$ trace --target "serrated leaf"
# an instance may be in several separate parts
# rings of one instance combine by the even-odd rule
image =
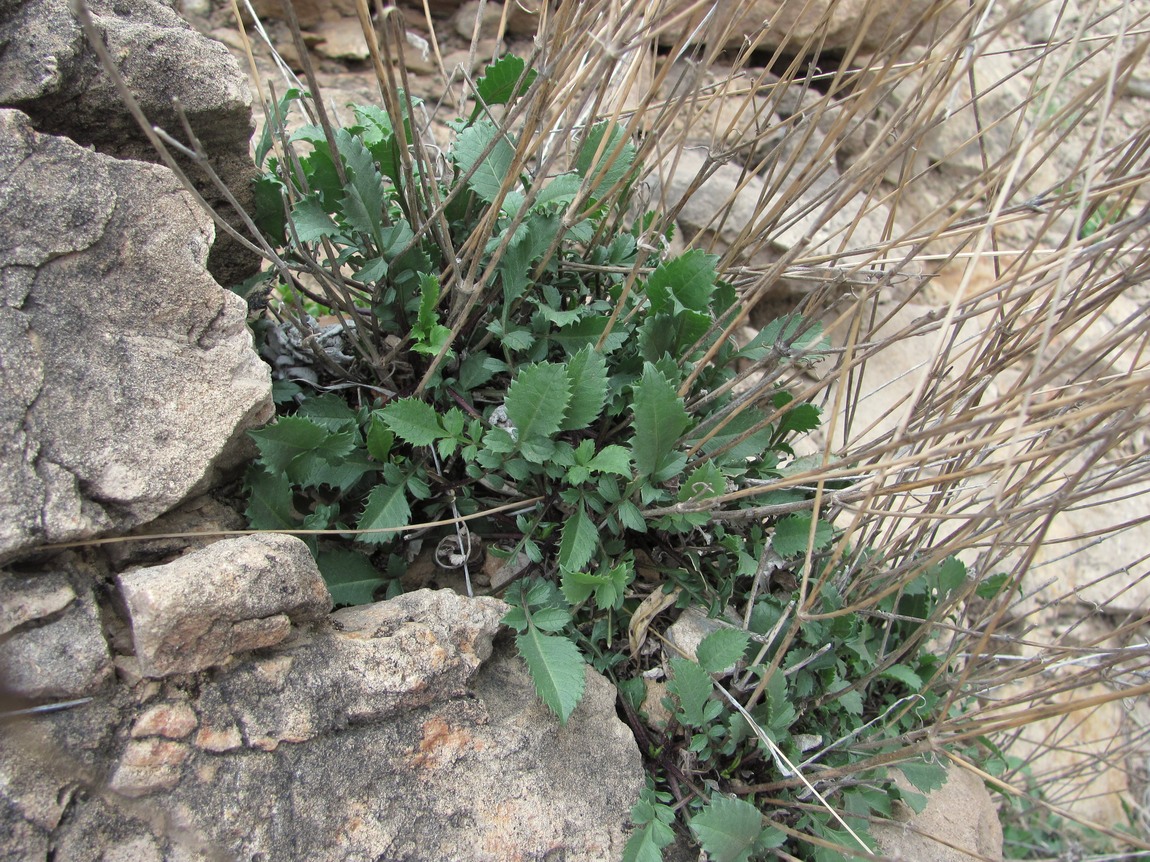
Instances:
[[[570,399],[570,384],[565,368],[560,365],[545,362],[522,368],[508,389],[505,405],[508,417],[514,425],[520,442],[536,438],[548,438],[558,430]]]
[[[251,529],[264,530],[291,529],[298,525],[293,505],[293,491],[287,476],[282,473],[270,473],[261,468],[255,467],[249,470],[246,479],[250,498],[244,514]]]
[[[378,544],[387,542],[396,538],[400,529],[407,526],[410,522],[411,511],[406,496],[405,484],[381,484],[373,488],[367,498],[365,507],[357,525],[360,530],[378,530],[382,532],[357,534],[357,540],[367,543]]]
[[[572,571],[582,569],[592,558],[599,542],[597,529],[593,521],[589,518],[583,505],[579,505],[573,515],[568,518],[563,527],[558,556],[558,561],[561,569]]]
[[[566,364],[566,370],[571,390],[571,397],[559,430],[581,430],[586,428],[599,417],[605,403],[607,387],[606,360],[602,355],[588,346],[578,351]]]
[[[478,165],[467,184],[481,199],[489,203],[494,202],[511,171],[515,150],[505,135],[501,134],[495,124],[488,120],[481,120],[459,133],[453,153],[460,170],[465,174]],[[494,144],[490,153],[484,158],[483,153],[493,140]]]
[[[679,657],[675,657],[670,660],[673,678],[667,684],[668,691],[677,697],[679,702],[679,718],[684,725],[692,727],[702,727],[707,721],[704,710],[712,694],[712,681],[710,675],[698,663]]]
[[[689,827],[712,862],[746,862],[757,848],[760,837],[764,831],[762,815],[755,806],[743,800],[716,793],[702,810],[690,820]]]
[[[917,691],[921,690],[923,684],[921,678],[910,668],[904,665],[898,664],[884,668],[879,674],[879,678],[886,678],[895,680],[900,682],[907,686],[911,691]]]
[[[529,626],[527,631],[516,636],[516,644],[519,652],[528,665],[538,696],[556,715],[564,725],[583,696],[585,681],[584,659],[575,644],[565,637],[543,634],[533,626]]]
[[[594,126],[588,130],[580,148],[576,163],[576,168],[580,176],[589,178],[596,197],[600,197],[628,173],[635,159],[636,151],[634,146],[626,137],[625,128],[616,124],[605,121]]]
[[[1009,574],[1005,573],[998,573],[982,580],[978,585],[975,591],[978,597],[989,600],[995,598],[1007,586],[1011,579]]]
[[[660,470],[682,434],[690,424],[690,417],[685,408],[682,399],[676,395],[675,388],[652,364],[646,362],[641,380],[634,386],[634,433],[632,441],[632,450],[636,467],[640,476],[649,476]]]
[[[931,763],[920,759],[896,764],[896,767],[915,788],[923,793],[928,794],[942,787],[947,781],[947,768],[937,763]]]
[[[965,584],[967,576],[966,566],[957,557],[951,556],[940,562],[938,569],[938,585],[940,592],[944,595],[956,591]]]
[[[248,432],[255,441],[260,454],[260,462],[272,473],[284,473],[295,458],[320,446],[330,435],[326,428],[304,417],[288,416],[279,418],[274,424]]]
[[[417,318],[418,326],[425,332],[430,332],[438,323],[436,311],[440,290],[439,278],[426,273],[421,275],[420,282],[420,304]]]
[[[506,364],[501,360],[496,359],[483,352],[479,352],[470,355],[460,364],[459,375],[459,383],[465,390],[469,391],[489,381],[495,374],[506,370]]]
[[[802,554],[807,551],[812,515],[799,513],[782,518],[776,523],[772,546],[779,555],[785,558]],[[819,520],[816,526],[814,538],[814,549],[817,550],[826,546],[833,538],[833,528],[829,523]]]
[[[717,255],[708,254],[699,249],[691,249],[678,257],[659,265],[647,280],[645,287],[653,312],[677,311],[681,308],[697,312],[705,312],[709,310],[711,296],[715,289]]]
[[[563,629],[572,619],[570,612],[565,609],[556,607],[547,607],[536,610],[530,616],[531,624],[542,631],[557,632]]]
[[[741,630],[723,627],[706,636],[696,647],[696,656],[701,666],[710,673],[720,673],[730,668],[743,658],[749,639],[748,634]]]
[[[300,407],[296,415],[304,417],[319,425],[326,428],[330,431],[336,432],[344,430],[349,427],[355,428],[357,424],[356,413],[350,408],[345,400],[337,396],[328,394],[306,399]]]
[[[698,501],[714,497],[726,492],[726,478],[720,469],[708,460],[702,464],[688,476],[681,486],[678,496],[679,502]]]
[[[401,439],[415,446],[429,446],[444,435],[437,412],[429,405],[416,398],[404,398],[391,403],[377,412],[382,415],[389,428]]]
[[[524,74],[526,64],[523,59],[512,54],[508,54],[486,67],[483,74],[476,82],[476,90],[479,97],[489,106],[508,104],[528,89],[537,76],[536,70],[530,69]]]
[[[308,243],[317,241],[323,237],[333,236],[339,233],[339,228],[325,210],[319,201],[317,193],[312,193],[298,200],[292,210],[291,215],[291,221],[294,226],[297,239],[302,243]]]
[[[317,565],[327,585],[333,601],[336,605],[358,605],[373,602],[375,590],[386,582],[386,578],[375,568],[363,553],[340,549],[320,551],[317,557]]]
[[[366,447],[369,454],[379,462],[386,462],[395,441],[395,435],[388,427],[384,418],[379,411],[373,411],[370,420],[366,437]]]
[[[623,862],[663,862],[662,848],[674,842],[674,833],[669,827],[657,820],[652,820],[636,831],[630,836],[624,849]]]
[[[594,471],[627,477],[631,477],[631,458],[630,453],[625,447],[613,444],[605,447],[595,454],[586,465],[590,470]]]
[[[819,408],[812,404],[804,402],[796,405],[781,416],[775,434],[780,439],[792,434],[805,432],[818,428],[821,423],[821,414]]]
[[[619,519],[625,528],[636,532],[645,533],[647,529],[646,519],[642,515],[637,506],[629,500],[625,500],[620,503],[618,510]]]
[[[551,205],[565,207],[570,205],[578,194],[582,184],[582,179],[577,173],[565,173],[551,178],[539,193],[532,207],[532,211],[540,210]]]

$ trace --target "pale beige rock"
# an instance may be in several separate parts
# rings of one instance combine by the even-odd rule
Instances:
[[[76,598],[76,593],[61,574],[38,575],[34,577],[18,578],[6,572],[0,572],[0,635],[6,634],[19,626],[51,615],[63,609]]]
[[[320,619],[331,607],[331,598],[306,545],[293,537],[273,533],[223,540],[165,565],[135,570],[116,577],[128,612],[137,658],[144,674],[153,677],[190,672],[221,663],[234,653],[278,644],[290,634],[291,623]]]
[[[929,795],[926,808],[917,816],[908,809],[903,812],[906,819],[899,823],[873,823],[870,828],[883,855],[907,862],[971,862],[975,860],[1001,860],[1003,851],[1003,833],[993,801],[981,780],[967,771],[951,766],[946,784]],[[915,790],[897,770],[892,770],[896,784],[909,791]]]
[[[171,739],[181,739],[189,735],[196,727],[198,722],[195,713],[187,703],[161,703],[149,707],[141,714],[132,727],[131,736],[137,738],[152,736],[159,736]]]
[[[367,60],[371,55],[358,19],[353,17],[321,22],[313,30],[319,41],[315,48],[316,52],[323,56],[333,59],[345,59],[357,61]]]
[[[163,739],[148,739],[129,742],[109,782],[109,786],[112,790],[130,797],[136,797],[175,787],[181,779],[183,765],[191,752],[187,745]]]

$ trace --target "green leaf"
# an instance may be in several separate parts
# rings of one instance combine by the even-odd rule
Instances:
[[[341,128],[336,131],[337,145],[345,161],[348,183],[341,201],[343,218],[351,228],[373,239],[378,247],[380,241],[384,203],[382,178],[373,156],[358,137]]]
[[[944,596],[957,590],[965,584],[967,576],[967,570],[965,564],[953,555],[943,560],[938,569],[938,586],[940,591]]]
[[[374,600],[375,591],[386,582],[386,578],[373,566],[368,558],[361,552],[340,549],[320,551],[317,557],[317,565],[328,587],[334,603],[338,605],[358,605],[370,603]]]
[[[561,569],[571,571],[582,569],[592,558],[599,543],[598,531],[593,521],[589,518],[583,505],[579,505],[574,514],[568,518],[563,527],[558,556],[558,561]]]
[[[647,280],[645,288],[654,312],[667,311],[678,311],[681,307],[697,312],[708,312],[717,277],[715,267],[719,256],[706,253],[698,249],[693,249],[673,259],[659,265]]]
[[[293,208],[291,214],[291,221],[294,226],[297,239],[302,243],[308,243],[317,241],[323,237],[333,236],[339,233],[339,228],[324,209],[318,198],[318,193],[313,193],[299,199]]]
[[[798,512],[781,519],[776,524],[772,544],[775,551],[784,558],[798,555],[807,551],[812,515]],[[817,550],[829,544],[833,538],[833,528],[829,523],[819,520],[816,526],[813,549]]]
[[[560,365],[545,362],[522,368],[508,389],[505,405],[508,417],[515,427],[520,443],[535,438],[548,438],[558,430],[570,400],[570,383],[565,368]]]
[[[618,513],[620,521],[626,529],[641,533],[645,533],[647,529],[646,519],[642,515],[637,506],[629,500],[624,500],[619,504]]]
[[[980,598],[989,600],[995,598],[1009,583],[1011,579],[1009,573],[998,573],[982,580],[978,585],[975,591]]]
[[[366,440],[366,447],[370,456],[380,462],[386,462],[395,441],[395,434],[388,429],[385,419],[378,410],[371,413]]]
[[[730,668],[743,658],[750,637],[746,632],[736,629],[723,627],[718,629],[705,637],[696,647],[696,656],[702,668],[710,673],[720,673]]]
[[[947,780],[947,768],[937,763],[931,763],[921,759],[896,764],[896,767],[915,788],[923,793],[928,794],[944,785]]]
[[[606,360],[602,355],[588,346],[578,351],[566,364],[566,371],[570,385],[571,398],[559,430],[581,430],[586,428],[599,417],[605,402],[607,387]]]
[[[685,725],[699,728],[708,722],[703,709],[712,696],[712,681],[710,675],[698,664],[693,661],[679,657],[675,657],[670,660],[673,678],[667,684],[667,690],[678,698],[680,706],[679,714],[681,722]]]
[[[438,416],[431,406],[416,398],[404,398],[391,403],[377,412],[382,415],[388,426],[399,438],[415,446],[431,445],[438,439],[445,436]]]
[[[469,391],[487,382],[496,374],[506,370],[507,366],[502,360],[498,360],[484,352],[480,352],[469,355],[460,365],[459,372],[459,383],[465,390]]]
[[[530,619],[531,624],[542,631],[557,632],[561,630],[571,622],[571,614],[567,609],[556,607],[545,607],[532,612]]]
[[[628,173],[635,159],[636,153],[635,147],[625,136],[625,128],[604,120],[588,130],[578,154],[576,168],[581,177],[590,177],[595,197],[600,197]]]
[[[634,388],[634,434],[632,442],[632,450],[635,464],[640,476],[648,476],[658,472],[690,423],[690,417],[684,406],[683,400],[676,395],[675,388],[652,364],[646,362],[641,380]]]
[[[293,505],[293,491],[289,480],[283,472],[270,473],[261,468],[254,467],[248,471],[246,479],[249,492],[249,502],[244,514],[251,529],[264,530],[291,529],[298,525]]]
[[[532,207],[532,211],[537,211],[552,205],[564,207],[569,206],[577,196],[582,184],[582,178],[576,173],[564,173],[550,179],[539,193]]]
[[[905,665],[900,664],[896,664],[883,669],[879,674],[880,678],[892,679],[900,682],[907,686],[911,691],[920,691],[923,685],[921,678],[910,668]]]
[[[595,454],[586,465],[590,470],[605,473],[627,477],[631,477],[631,456],[629,450],[619,445],[608,445]]]
[[[460,133],[454,149],[454,157],[462,172],[467,173],[478,164],[476,171],[468,181],[468,186],[483,200],[490,203],[495,200],[510,172],[514,159],[514,148],[505,135],[501,134],[495,124],[488,120],[480,120]],[[484,151],[493,140],[495,142],[492,151],[481,160]]]
[[[337,396],[328,394],[306,399],[300,407],[296,415],[304,417],[332,432],[337,432],[356,427],[357,419],[355,412],[350,408],[345,400]]]
[[[712,462],[706,461],[689,475],[680,487],[678,498],[679,502],[698,501],[715,497],[726,492],[726,478],[720,469]]]
[[[523,59],[512,54],[508,54],[486,67],[483,74],[476,82],[476,90],[479,98],[489,106],[508,104],[527,90],[538,74],[533,68],[524,73],[526,64]]]
[[[791,434],[805,432],[818,428],[821,423],[821,416],[819,408],[812,404],[804,402],[796,405],[782,415],[775,433],[776,438],[782,439]]]
[[[584,660],[576,645],[566,637],[542,634],[535,626],[529,626],[526,632],[516,636],[516,644],[519,652],[526,661],[539,697],[558,717],[564,725],[583,696],[585,681]]]
[[[306,418],[295,416],[285,416],[277,420],[274,424],[249,432],[260,452],[260,461],[270,472],[277,473],[285,472],[293,461],[300,455],[313,450],[322,445],[330,437],[330,432],[321,425]]]
[[[411,511],[406,496],[405,485],[401,483],[396,485],[381,484],[376,486],[367,497],[365,508],[357,526],[360,530],[380,530],[385,532],[366,533],[357,535],[357,540],[365,543],[378,544],[389,542],[396,538],[400,529],[407,526],[410,522]]]
[[[689,827],[712,862],[746,862],[757,848],[758,842],[764,831],[762,815],[756,807],[743,800],[716,793],[702,810],[690,820]]]
[[[652,820],[636,831],[630,836],[624,849],[623,862],[663,862],[662,848],[674,842],[674,833],[668,826],[657,820]]]

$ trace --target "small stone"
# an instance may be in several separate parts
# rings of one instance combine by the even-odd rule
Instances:
[[[193,672],[222,663],[235,653],[278,644],[290,635],[291,623],[318,620],[331,609],[331,598],[307,546],[298,539],[286,535],[268,534],[224,540],[167,564],[128,572],[116,578],[128,611],[137,658],[144,676],[156,677]]]
[[[192,750],[186,745],[162,739],[148,739],[129,742],[109,783],[111,790],[132,797],[145,795],[161,790],[171,789],[178,784],[182,775],[182,766]]]
[[[24,578],[17,578],[6,572],[0,572],[0,635],[6,634],[19,626],[51,615],[63,609],[76,598],[76,594],[62,574],[55,573]]]
[[[153,706],[144,711],[136,721],[131,731],[131,737],[136,738],[159,736],[171,739],[181,739],[190,734],[197,726],[197,718],[190,706],[185,703],[161,703]]]
[[[324,21],[313,30],[320,40],[315,48],[317,53],[330,59],[343,60],[364,61],[370,58],[370,51],[358,18],[343,18],[333,21]]]
[[[694,661],[697,648],[704,638],[722,628],[730,628],[717,619],[708,618],[705,612],[694,606],[687,608],[667,630],[665,636],[668,642]],[[733,665],[722,672],[729,675],[734,669]]]
[[[201,727],[194,739],[194,745],[199,749],[215,753],[220,753],[241,748],[244,744],[241,732],[234,724],[225,728]]]

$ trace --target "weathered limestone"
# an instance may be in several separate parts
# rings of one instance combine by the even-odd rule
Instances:
[[[331,608],[331,597],[305,543],[291,536],[271,534],[226,539],[164,565],[134,570],[120,575],[116,580],[128,612],[140,672],[149,677],[192,672],[221,663],[235,653],[271,646],[288,638],[293,624],[321,619]]]
[[[244,431],[267,420],[272,410],[269,373],[253,351],[243,301],[220,288],[202,268],[212,234],[210,223],[169,172],[159,167],[108,158],[63,139],[37,134],[22,113],[0,110],[0,468],[6,479],[0,499],[0,560],[37,545],[86,538],[108,530],[126,530],[153,519],[209,484],[250,452]]]

